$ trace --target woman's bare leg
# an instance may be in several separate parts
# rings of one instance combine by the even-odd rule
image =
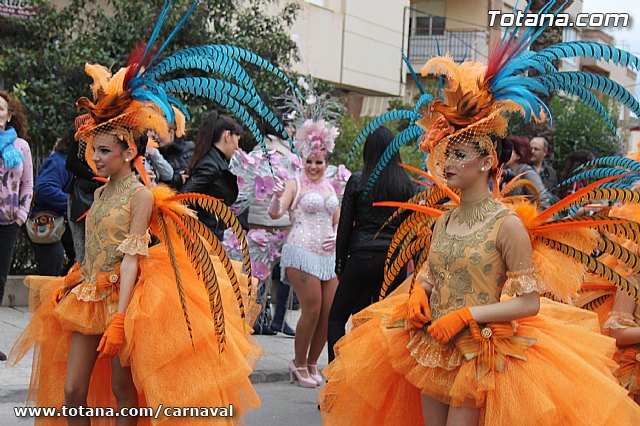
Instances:
[[[322,294],[320,280],[313,276],[297,269],[287,268],[285,272],[295,291],[299,301],[301,309],[301,315],[297,323],[295,341],[295,356],[294,363],[299,367],[307,366],[307,358],[313,336],[320,314],[322,302]],[[306,372],[302,372],[303,377],[307,377]]]
[[[120,363],[119,355],[111,360],[112,374],[112,389],[117,401],[119,411],[123,408],[131,408],[138,407],[138,395],[133,380],[130,367],[123,367]],[[116,426],[135,426],[137,423],[137,417],[128,416],[126,417],[121,416],[116,419]]]
[[[421,395],[421,401],[424,426],[443,426],[447,425],[447,419],[449,408],[449,406],[425,395]]]
[[[331,308],[338,284],[337,278],[321,282],[322,300],[321,310],[311,342],[308,357],[308,363],[315,365],[317,365],[318,360],[327,341],[328,319]]]
[[[84,335],[73,331],[71,338],[67,366],[66,378],[64,387],[65,403],[66,407],[72,407],[87,406],[87,398],[91,375],[98,355],[96,349],[101,339],[101,335]],[[89,417],[69,417],[67,420],[69,426],[90,426],[91,420]]]
[[[480,409],[472,407],[450,407],[449,410],[446,426],[477,426],[479,421],[480,415]]]

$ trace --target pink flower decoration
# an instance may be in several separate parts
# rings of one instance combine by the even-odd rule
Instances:
[[[256,200],[260,201],[264,201],[267,197],[269,195],[273,194],[273,190],[275,182],[272,176],[255,176],[255,196]]]
[[[269,247],[269,256],[272,261],[279,258],[280,257],[280,253],[276,247],[272,245],[272,246]]]
[[[247,167],[252,159],[251,158],[246,152],[241,149],[236,150],[237,154],[240,158],[241,162],[244,167]]]
[[[346,168],[345,164],[340,164],[338,167],[338,171],[337,175],[338,179],[339,179],[344,182],[348,181],[348,180],[352,174],[350,170]]]
[[[290,180],[292,176],[291,175],[287,169],[282,167],[276,166],[274,166],[274,172],[276,176],[277,177],[284,182]]]
[[[243,189],[247,186],[246,185],[244,178],[242,176],[238,175],[237,177],[237,181],[238,187],[241,191]]]
[[[296,133],[296,139],[299,142],[301,155],[306,158],[310,155],[318,153],[331,153],[335,146],[335,140],[339,134],[339,130],[334,126],[324,120],[315,121],[308,119],[303,124]]]
[[[290,154],[289,157],[290,160],[296,169],[301,169],[302,167],[301,161],[299,157],[300,156],[298,156],[294,154]]]
[[[331,182],[331,183],[337,195],[338,196],[339,196],[343,195],[344,189],[341,184],[339,180],[336,179]]]
[[[280,155],[276,153],[268,155],[271,162],[274,166],[279,164],[280,159]]]
[[[266,230],[262,229],[251,229],[247,234],[248,237],[252,240],[259,245],[260,245],[264,252],[264,249],[269,241],[268,242],[268,237],[266,233]]]
[[[239,250],[240,248],[239,242],[235,234],[231,233],[224,241],[224,245],[228,247],[231,247],[236,250]]]
[[[270,271],[267,265],[261,261],[257,260],[253,261],[252,262],[252,272],[254,276],[260,280],[262,280],[266,279],[269,275]]]

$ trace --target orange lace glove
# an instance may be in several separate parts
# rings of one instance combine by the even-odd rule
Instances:
[[[433,324],[428,327],[428,333],[442,344],[449,342],[454,336],[465,328],[474,319],[468,307],[465,307],[449,313],[436,320]]]
[[[100,358],[116,356],[120,351],[124,345],[125,341],[124,320],[126,315],[119,313],[115,315],[113,320],[103,335],[96,351],[100,352]]]
[[[411,291],[407,305],[408,310],[407,319],[407,323],[413,328],[420,329],[424,327],[432,318],[430,310],[429,301],[426,291],[422,285],[416,283]]]

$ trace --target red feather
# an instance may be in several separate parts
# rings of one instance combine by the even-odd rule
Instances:
[[[147,65],[149,60],[154,56],[154,52],[158,49],[156,47],[152,48],[143,64],[142,61],[143,57],[147,44],[146,42],[140,41],[136,45],[132,50],[129,56],[127,63],[128,69],[124,79],[124,86],[127,87],[129,82],[133,78],[137,75],[139,70]]]

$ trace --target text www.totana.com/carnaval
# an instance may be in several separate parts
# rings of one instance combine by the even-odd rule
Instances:
[[[119,410],[109,407],[69,407],[63,406],[59,408],[51,407],[14,407],[14,413],[16,417],[151,417],[155,419],[162,417],[234,417],[234,409],[233,404],[222,407],[165,407],[161,404],[157,407],[125,407]]]

